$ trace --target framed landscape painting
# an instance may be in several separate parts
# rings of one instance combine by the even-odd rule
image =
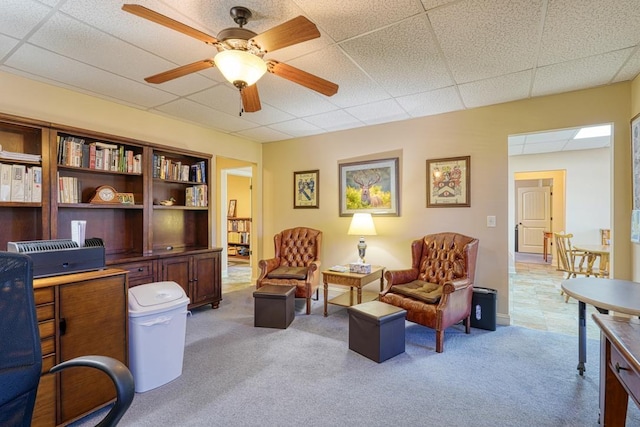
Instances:
[[[344,163],[339,165],[339,216],[350,216],[354,213],[369,213],[376,215],[399,216],[399,197],[398,170],[399,158],[385,159],[351,163]]]
[[[431,159],[426,161],[427,177],[427,207],[470,207],[470,156],[464,156],[462,157],[457,157],[438,159]]]
[[[319,170],[306,171],[294,172],[294,208],[319,208]]]

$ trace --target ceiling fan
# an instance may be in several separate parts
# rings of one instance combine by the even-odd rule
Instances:
[[[227,80],[240,90],[244,112],[255,112],[261,109],[260,100],[256,83],[267,71],[271,73],[330,97],[336,93],[339,85],[284,63],[271,59],[264,60],[263,56],[276,50],[316,38],[321,36],[316,25],[302,15],[274,27],[260,34],[244,28],[252,14],[248,8],[237,6],[231,8],[230,15],[238,26],[224,29],[218,33],[217,37],[213,37],[194,28],[140,5],[125,4],[121,7],[125,11],[185,34],[215,47],[218,52],[214,57],[195,62],[145,78],[146,82],[158,84],[212,67],[216,66]]]

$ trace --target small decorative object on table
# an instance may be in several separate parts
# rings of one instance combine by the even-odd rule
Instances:
[[[123,204],[131,205],[135,204],[135,201],[133,193],[117,193],[117,196],[120,203]]]
[[[172,197],[166,200],[161,200],[159,203],[160,205],[165,206],[172,206],[174,205],[176,200]]]
[[[90,203],[99,204],[105,204],[120,203],[117,197],[117,191],[112,187],[108,185],[102,185],[97,188],[94,194],[90,200]]]
[[[370,274],[371,272],[371,264],[363,263],[358,263],[360,262],[356,263],[350,263],[349,266],[349,270],[351,273],[366,274]]]

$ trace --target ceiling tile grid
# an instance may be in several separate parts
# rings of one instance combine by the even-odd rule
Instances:
[[[213,2],[209,0],[81,0],[1,0],[0,5],[0,70],[206,127],[262,143],[401,120],[604,85],[634,79],[640,70],[640,9],[637,0],[346,0],[224,0]],[[229,13],[231,6],[247,6],[253,15],[245,27],[259,34],[301,14],[317,24],[321,37],[265,54],[265,59],[275,59],[340,85],[337,95],[327,97],[269,72],[257,83],[262,110],[240,115],[240,94],[214,67],[160,84],[148,84],[143,78],[215,56],[217,50],[197,39],[122,10],[122,3],[136,3],[215,37],[222,29],[236,26]]]

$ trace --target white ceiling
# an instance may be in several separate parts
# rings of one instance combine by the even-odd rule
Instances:
[[[528,134],[512,135],[508,137],[508,156],[520,155],[539,154],[553,152],[605,148],[611,146],[611,135],[586,138],[574,139],[581,128],[573,128]]]
[[[214,47],[121,10],[122,0],[1,0],[0,5],[0,70],[160,114],[168,115],[262,143],[401,120],[609,84],[632,79],[640,72],[640,5],[638,0],[201,0],[125,0],[140,4],[214,36],[222,29],[235,26],[228,12],[235,5],[249,7],[255,15],[246,27],[258,33],[302,14],[317,24],[322,37],[266,55],[339,84],[339,92],[329,98],[268,73],[258,83],[263,110],[239,116],[240,94],[213,68],[159,85],[146,84],[145,77],[215,55]]]

